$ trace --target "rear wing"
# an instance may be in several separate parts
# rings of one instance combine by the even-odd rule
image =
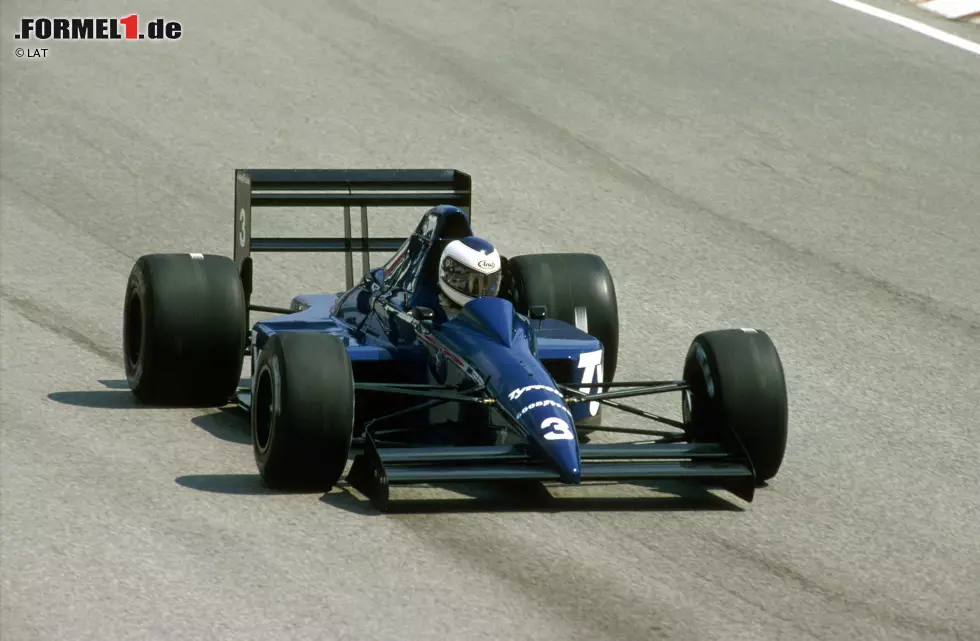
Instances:
[[[250,300],[252,289],[252,252],[345,252],[346,289],[352,288],[354,281],[353,252],[362,253],[362,274],[370,270],[370,251],[396,251],[407,238],[373,238],[369,237],[367,207],[429,207],[439,205],[455,205],[470,215],[471,199],[471,176],[453,169],[236,169],[234,259],[245,288],[246,300]],[[307,238],[285,237],[252,237],[252,209],[257,207],[334,207],[343,209],[344,236]],[[353,238],[351,228],[351,207],[360,208],[361,238]]]

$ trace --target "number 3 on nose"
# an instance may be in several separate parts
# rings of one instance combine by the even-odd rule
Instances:
[[[541,425],[541,429],[546,430],[552,430],[544,434],[544,438],[548,440],[572,440],[574,437],[570,430],[567,422],[557,417],[551,417],[544,420]]]

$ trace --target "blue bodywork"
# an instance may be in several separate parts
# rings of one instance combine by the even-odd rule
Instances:
[[[456,317],[449,320],[441,306],[437,281],[438,262],[444,245],[452,239],[472,235],[468,215],[455,206],[437,206],[426,212],[409,238],[382,267],[371,269],[351,290],[335,294],[297,295],[289,306],[293,313],[254,323],[251,334],[252,366],[271,335],[285,332],[320,332],[335,335],[346,345],[357,383],[408,383],[445,385],[461,388],[482,386],[491,402],[485,405],[439,406],[416,418],[429,424],[450,424],[457,433],[493,433],[493,425],[503,423],[524,436],[535,457],[547,462],[564,483],[578,483],[581,479],[579,440],[575,426],[598,421],[599,403],[566,404],[557,382],[592,393],[587,383],[602,382],[602,345],[596,338],[567,323],[552,319],[532,320],[516,312],[511,302],[502,297],[477,299],[466,305]],[[362,430],[365,423],[398,408],[375,397],[365,400],[371,392],[357,392],[355,434]],[[434,310],[433,323],[422,324],[410,312],[420,305]],[[243,389],[238,404],[248,408],[249,396]]]

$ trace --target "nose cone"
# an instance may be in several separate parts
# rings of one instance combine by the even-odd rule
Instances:
[[[563,483],[572,484],[577,484],[581,483],[581,477],[580,456],[577,437],[570,441],[563,441],[567,445],[552,448],[549,452],[550,456],[556,465],[557,470]],[[569,429],[574,433],[574,426]]]
[[[573,484],[581,483],[579,447],[572,414],[549,372],[532,353],[529,340],[530,330],[527,320],[514,315],[512,304],[502,299],[482,298],[469,302],[455,320],[442,326],[442,338],[462,353],[468,354],[476,369],[483,373],[500,409],[526,434],[535,456],[556,471],[563,482]]]
[[[577,484],[581,483],[581,471],[578,438],[574,427],[574,420],[559,391],[549,384],[531,384],[511,391],[507,396],[508,407],[517,421],[523,426],[529,437],[530,442],[538,449],[543,458],[551,462],[564,483]]]

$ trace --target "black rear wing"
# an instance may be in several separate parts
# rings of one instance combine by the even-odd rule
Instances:
[[[242,278],[246,299],[250,299],[252,288],[252,252],[345,252],[346,289],[354,286],[353,252],[362,253],[362,274],[370,270],[370,251],[395,251],[404,243],[405,238],[373,238],[369,237],[367,207],[429,207],[439,205],[455,205],[470,215],[471,199],[471,176],[453,169],[236,169],[234,259]],[[343,209],[344,236],[307,238],[285,237],[252,237],[252,210],[257,207],[335,207]],[[361,238],[353,238],[351,228],[351,207],[360,207]]]

